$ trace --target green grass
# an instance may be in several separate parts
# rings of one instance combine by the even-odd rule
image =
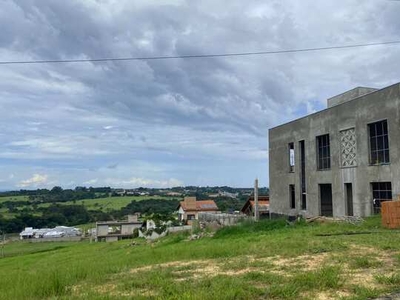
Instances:
[[[127,205],[133,201],[143,201],[151,199],[161,199],[166,200],[177,199],[181,198],[175,198],[160,196],[154,195],[156,196],[129,196],[111,197],[92,199],[86,199],[73,201],[61,202],[57,202],[57,204],[64,205],[84,205],[87,209],[92,210],[103,210],[101,211],[119,210]],[[12,197],[0,197],[0,202],[11,201],[27,201],[29,198],[26,196],[14,196]],[[1,208],[0,212],[4,217],[11,218],[15,214],[10,214],[7,208]],[[38,205],[38,207],[49,207],[53,203],[43,203]],[[23,206],[19,206],[17,210],[21,210],[27,207],[32,209],[32,205]]]
[[[382,263],[380,262],[375,258],[371,256],[361,256],[355,258],[350,261],[350,267],[354,269],[364,269],[373,268],[381,265]]]
[[[400,286],[400,273],[394,273],[396,274],[386,275],[377,275],[376,278],[377,282],[382,284],[391,285]]]
[[[56,204],[65,205],[84,205],[87,209],[92,210],[100,210],[104,211],[113,210],[120,210],[121,208],[126,206],[133,201],[143,201],[151,199],[160,199],[169,200],[172,198],[160,196],[125,196],[123,197],[111,197],[92,199],[86,199],[74,201],[60,202]],[[50,203],[44,203],[37,206],[40,207],[47,207],[51,205]]]
[[[0,196],[0,203],[8,201],[25,201],[29,200],[29,197],[27,196]]]
[[[17,242],[12,242],[5,245],[5,252],[4,250],[5,257],[22,256],[30,254],[49,252],[55,251],[60,249],[70,247],[73,243],[64,242],[42,243],[31,243],[24,241],[19,241]]]
[[[32,244],[24,242],[6,243],[4,250],[7,258],[0,259],[0,299],[265,299],[316,299],[321,292],[338,299],[362,299],[392,291],[400,284],[399,275],[371,276],[360,281],[353,281],[354,274],[365,276],[369,274],[386,274],[388,269],[399,267],[400,244],[393,242],[400,238],[400,231],[381,229],[379,217],[373,217],[360,226],[345,224],[302,224],[298,226],[286,226],[283,221],[265,221],[255,224],[245,223],[236,227],[222,229],[213,237],[190,241],[186,241],[187,234],[172,235],[151,244],[139,239],[134,247],[129,240],[112,243],[48,243]],[[359,249],[375,251],[377,259],[384,257],[385,261],[377,265],[365,253],[355,265],[351,265],[352,257],[359,255]],[[317,236],[321,234],[337,232],[362,232],[367,230],[373,233],[366,235],[351,235]],[[393,244],[391,249],[385,249],[389,244]],[[339,267],[337,262],[340,258],[342,262]]]

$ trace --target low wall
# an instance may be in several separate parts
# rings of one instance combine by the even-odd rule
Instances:
[[[78,236],[73,236],[75,237],[69,237],[51,238],[35,238],[23,240],[33,243],[48,242],[77,242],[82,240],[82,237]]]
[[[154,231],[153,231],[151,235],[147,235],[143,234],[141,230],[139,230],[139,237],[143,237],[149,240],[154,240],[164,236],[168,233],[173,233],[192,230],[192,226],[191,225],[188,225],[184,226],[178,226],[168,227],[164,233],[159,234]]]
[[[183,226],[178,226],[170,227],[168,228],[168,232],[175,233],[173,232],[188,231],[192,229],[192,226],[190,225],[187,225]]]
[[[239,221],[248,219],[250,218],[246,215],[230,214],[221,213],[223,214],[204,213],[200,213],[199,212],[198,217],[199,222],[208,222],[206,223],[216,222],[222,226],[226,226],[233,225],[239,222]]]

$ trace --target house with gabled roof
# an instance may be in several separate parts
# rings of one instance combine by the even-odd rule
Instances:
[[[218,206],[216,204],[213,200],[205,200],[197,201],[196,197],[185,197],[183,201],[181,201],[177,209],[178,211],[178,220],[184,223],[188,223],[190,226],[192,220],[198,220],[198,214],[202,212],[215,213],[219,212]]]
[[[258,210],[260,217],[264,217],[269,215],[269,196],[258,196]],[[254,196],[250,196],[242,208],[240,212],[249,216],[254,216],[255,205]]]

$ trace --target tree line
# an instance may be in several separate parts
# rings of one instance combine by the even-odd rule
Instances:
[[[44,228],[50,228],[61,225],[68,226],[72,226],[100,221],[120,220],[124,218],[129,214],[138,213],[145,215],[153,214],[172,215],[176,210],[180,200],[171,200],[149,199],[142,201],[133,201],[120,210],[113,210],[106,212],[99,210],[89,210],[83,205],[74,205],[52,204],[47,207],[39,207],[35,210],[31,207],[30,209],[16,210],[14,218],[5,218],[0,215],[0,231],[10,233],[21,232],[25,227]]]

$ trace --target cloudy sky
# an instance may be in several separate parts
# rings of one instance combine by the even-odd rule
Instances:
[[[0,189],[30,189],[60,185],[67,188],[79,185],[123,187],[167,187],[181,185],[226,185],[249,188],[257,176],[262,186],[268,186],[268,128],[324,108],[327,98],[357,86],[383,87],[400,81],[400,45],[394,45],[330,51],[222,58],[64,64],[16,65],[0,65]],[[141,57],[278,50],[333,46],[400,40],[400,2],[387,0],[326,0],[217,1],[142,0],[0,0],[0,61],[79,59],[114,57]]]

